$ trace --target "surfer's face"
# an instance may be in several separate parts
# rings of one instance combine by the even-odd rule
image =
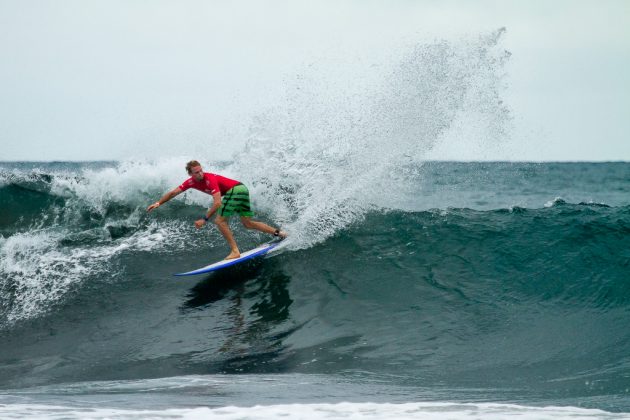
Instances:
[[[203,180],[203,178],[204,174],[201,166],[196,166],[191,168],[190,174],[195,180],[199,181]]]

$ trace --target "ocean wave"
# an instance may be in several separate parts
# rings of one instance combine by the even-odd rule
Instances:
[[[38,229],[17,233],[0,240],[0,272],[2,276],[0,283],[0,292],[2,296],[0,326],[6,328],[17,322],[42,316],[48,313],[60,302],[64,301],[89,281],[104,281],[111,284],[121,275],[122,267],[114,259],[124,253],[141,252],[155,252],[168,246],[169,252],[175,252],[185,246],[181,236],[182,226],[176,222],[159,223],[148,223],[140,229],[128,220],[115,223],[106,223],[104,227],[73,232],[65,229],[55,228]]]
[[[630,232],[630,207],[611,207],[593,203],[571,204],[558,199],[553,206],[537,209],[516,207],[485,211],[452,208],[415,212],[403,212],[396,210],[371,210],[345,229],[338,228],[326,243],[312,246],[336,249],[342,256],[346,249],[362,244],[356,252],[358,264],[369,263],[370,259],[395,266],[410,264],[422,272],[421,260],[429,266],[451,259],[449,272],[475,273],[477,282],[497,276],[524,284],[522,290],[536,291],[537,298],[566,300],[574,298],[577,291],[596,306],[607,306],[625,302],[630,299],[621,282],[629,260],[622,243]],[[60,203],[38,192],[31,204],[31,219],[24,218],[28,211],[22,211],[21,222],[5,225],[0,250],[2,257],[0,271],[3,275],[2,288],[5,294],[3,314],[8,322],[38,316],[82,282],[103,272],[105,266],[113,279],[116,271],[111,271],[122,254],[143,251],[181,253],[186,243],[207,235],[192,228],[196,213],[188,207],[173,206],[158,218],[149,217],[143,209],[113,202],[108,202],[102,215],[87,205],[81,206],[71,200]],[[222,244],[219,235],[211,228],[211,243]],[[307,246],[298,240],[298,245],[287,248],[292,253]],[[568,287],[568,277],[576,278],[577,284]],[[256,238],[248,234],[248,242]]]
[[[147,216],[144,206],[114,201],[119,208],[98,213],[79,197],[61,198],[36,192],[30,214],[58,212],[49,221],[5,223],[0,242],[0,305],[5,361],[18,360],[1,382],[6,386],[34,385],[56,381],[138,378],[195,373],[288,373],[323,374],[332,371],[365,371],[395,375],[403,382],[453,385],[465,388],[518,386],[547,393],[557,389],[576,398],[599,394],[622,395],[627,387],[628,345],[627,317],[630,301],[627,273],[630,262],[630,206],[605,206],[577,201],[536,208],[514,206],[485,210],[453,207],[407,211],[374,207],[322,241],[198,279],[174,280],[171,273],[199,267],[224,256],[227,247],[216,229],[197,231],[192,224],[200,207],[175,202]],[[265,237],[235,226],[236,238],[244,248],[260,243]],[[41,355],[42,347],[57,355],[53,361]],[[16,373],[25,369],[32,373],[25,377]]]

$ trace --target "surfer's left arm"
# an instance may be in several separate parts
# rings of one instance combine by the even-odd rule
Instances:
[[[213,204],[208,210],[204,218],[195,221],[195,225],[198,229],[204,226],[209,219],[217,212],[221,205],[221,196],[220,192],[215,192],[217,193],[212,194],[213,200]]]

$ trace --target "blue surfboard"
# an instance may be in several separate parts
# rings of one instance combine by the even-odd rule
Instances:
[[[266,243],[246,252],[242,253],[239,258],[227,260],[223,260],[189,272],[179,273],[174,274],[174,276],[189,276],[207,273],[229,267],[251,259],[265,255],[278,246],[283,241],[279,240]]]

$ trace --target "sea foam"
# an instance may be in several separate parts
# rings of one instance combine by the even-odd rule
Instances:
[[[334,404],[294,404],[246,407],[229,406],[216,408],[201,407],[195,408],[177,408],[161,410],[133,410],[39,405],[33,404],[12,404],[0,406],[0,415],[6,418],[55,419],[184,419],[191,420],[212,418],[229,420],[246,419],[250,420],[287,419],[373,419],[386,420],[390,419],[457,420],[479,419],[496,420],[516,417],[526,420],[615,419],[630,419],[630,413],[612,413],[595,409],[586,409],[574,407],[531,407],[507,404],[479,403],[418,402],[394,404],[390,403],[355,403],[346,402]]]

